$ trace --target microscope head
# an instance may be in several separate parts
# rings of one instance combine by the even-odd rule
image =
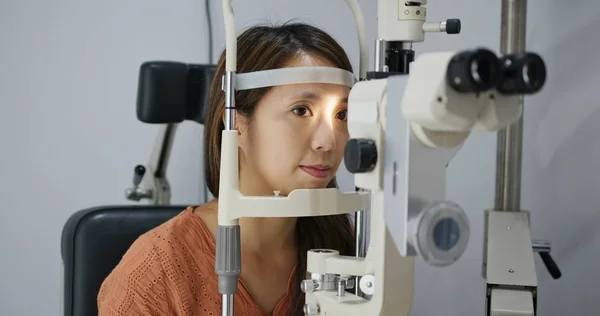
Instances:
[[[422,131],[421,141],[431,147],[453,147],[462,142],[471,131],[495,131],[516,122],[522,116],[522,96],[539,92],[546,81],[546,67],[541,57],[534,53],[527,52],[499,57],[488,49],[480,48],[472,50],[445,52],[424,53],[415,60],[411,66],[411,73],[408,78],[401,105],[403,113],[416,129]],[[434,132],[447,134],[456,133],[453,141],[448,141],[448,137],[443,141],[438,137],[430,137]]]

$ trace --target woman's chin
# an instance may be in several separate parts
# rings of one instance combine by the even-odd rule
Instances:
[[[302,188],[307,189],[321,189],[326,188],[329,183],[331,180],[329,179],[327,180],[317,180],[309,181],[305,182],[302,186]]]

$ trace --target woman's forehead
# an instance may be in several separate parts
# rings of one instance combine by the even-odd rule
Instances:
[[[334,84],[315,83],[313,84],[297,84],[277,86],[273,91],[274,93],[284,97],[286,100],[302,100],[319,101],[325,98],[330,99],[334,98],[342,100],[347,99],[350,91],[350,88],[346,86]]]

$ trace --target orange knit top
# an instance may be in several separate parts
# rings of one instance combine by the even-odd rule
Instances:
[[[118,265],[105,280],[100,289],[97,302],[100,316],[151,315],[178,315],[182,316],[193,315],[221,315],[221,296],[218,290],[218,280],[215,270],[215,241],[202,220],[193,213],[194,207],[189,207],[184,211],[158,227],[144,234],[133,243]],[[237,293],[234,298],[235,316],[266,316],[255,302],[240,279]],[[271,315],[276,316],[290,315],[294,300],[299,298],[299,286],[293,281],[294,271],[291,271],[287,293],[279,302]]]

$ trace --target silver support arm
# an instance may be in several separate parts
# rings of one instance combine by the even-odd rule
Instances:
[[[486,211],[484,228],[485,232],[483,273],[486,279],[486,316],[510,316],[515,315],[532,316],[536,315],[536,303],[537,279],[531,241],[529,212],[521,212],[520,205],[523,115],[517,121],[498,132],[497,143],[496,190],[495,209]],[[501,15],[501,38],[500,51],[502,55],[525,52],[527,0],[503,0]],[[523,96],[518,96],[518,102],[523,105]]]
[[[483,274],[486,279],[486,316],[537,316],[537,279],[533,251],[538,252],[552,277],[556,279],[560,277],[561,273],[556,264],[550,256],[550,242],[531,241],[530,213],[522,210],[520,205],[523,131],[523,114],[517,121],[498,132],[497,146],[496,188],[495,209],[485,211],[484,238]],[[527,0],[503,0],[501,16],[501,55],[521,53],[526,51],[526,34]],[[522,108],[524,96],[516,98]]]
[[[126,198],[133,201],[149,200],[151,204],[160,205],[166,205],[170,204],[171,193],[170,186],[166,177],[166,172],[176,129],[178,124],[166,124],[160,126],[154,144],[149,162],[146,166],[138,165],[134,170],[133,187],[126,190]]]
[[[517,122],[498,132],[497,151],[496,193],[495,210],[514,211],[520,211],[521,174],[522,152],[523,115]],[[527,0],[502,0],[501,27],[501,38],[500,51],[502,55],[516,53],[524,52],[526,48],[526,34]],[[518,101],[523,105],[523,97],[521,96]]]

